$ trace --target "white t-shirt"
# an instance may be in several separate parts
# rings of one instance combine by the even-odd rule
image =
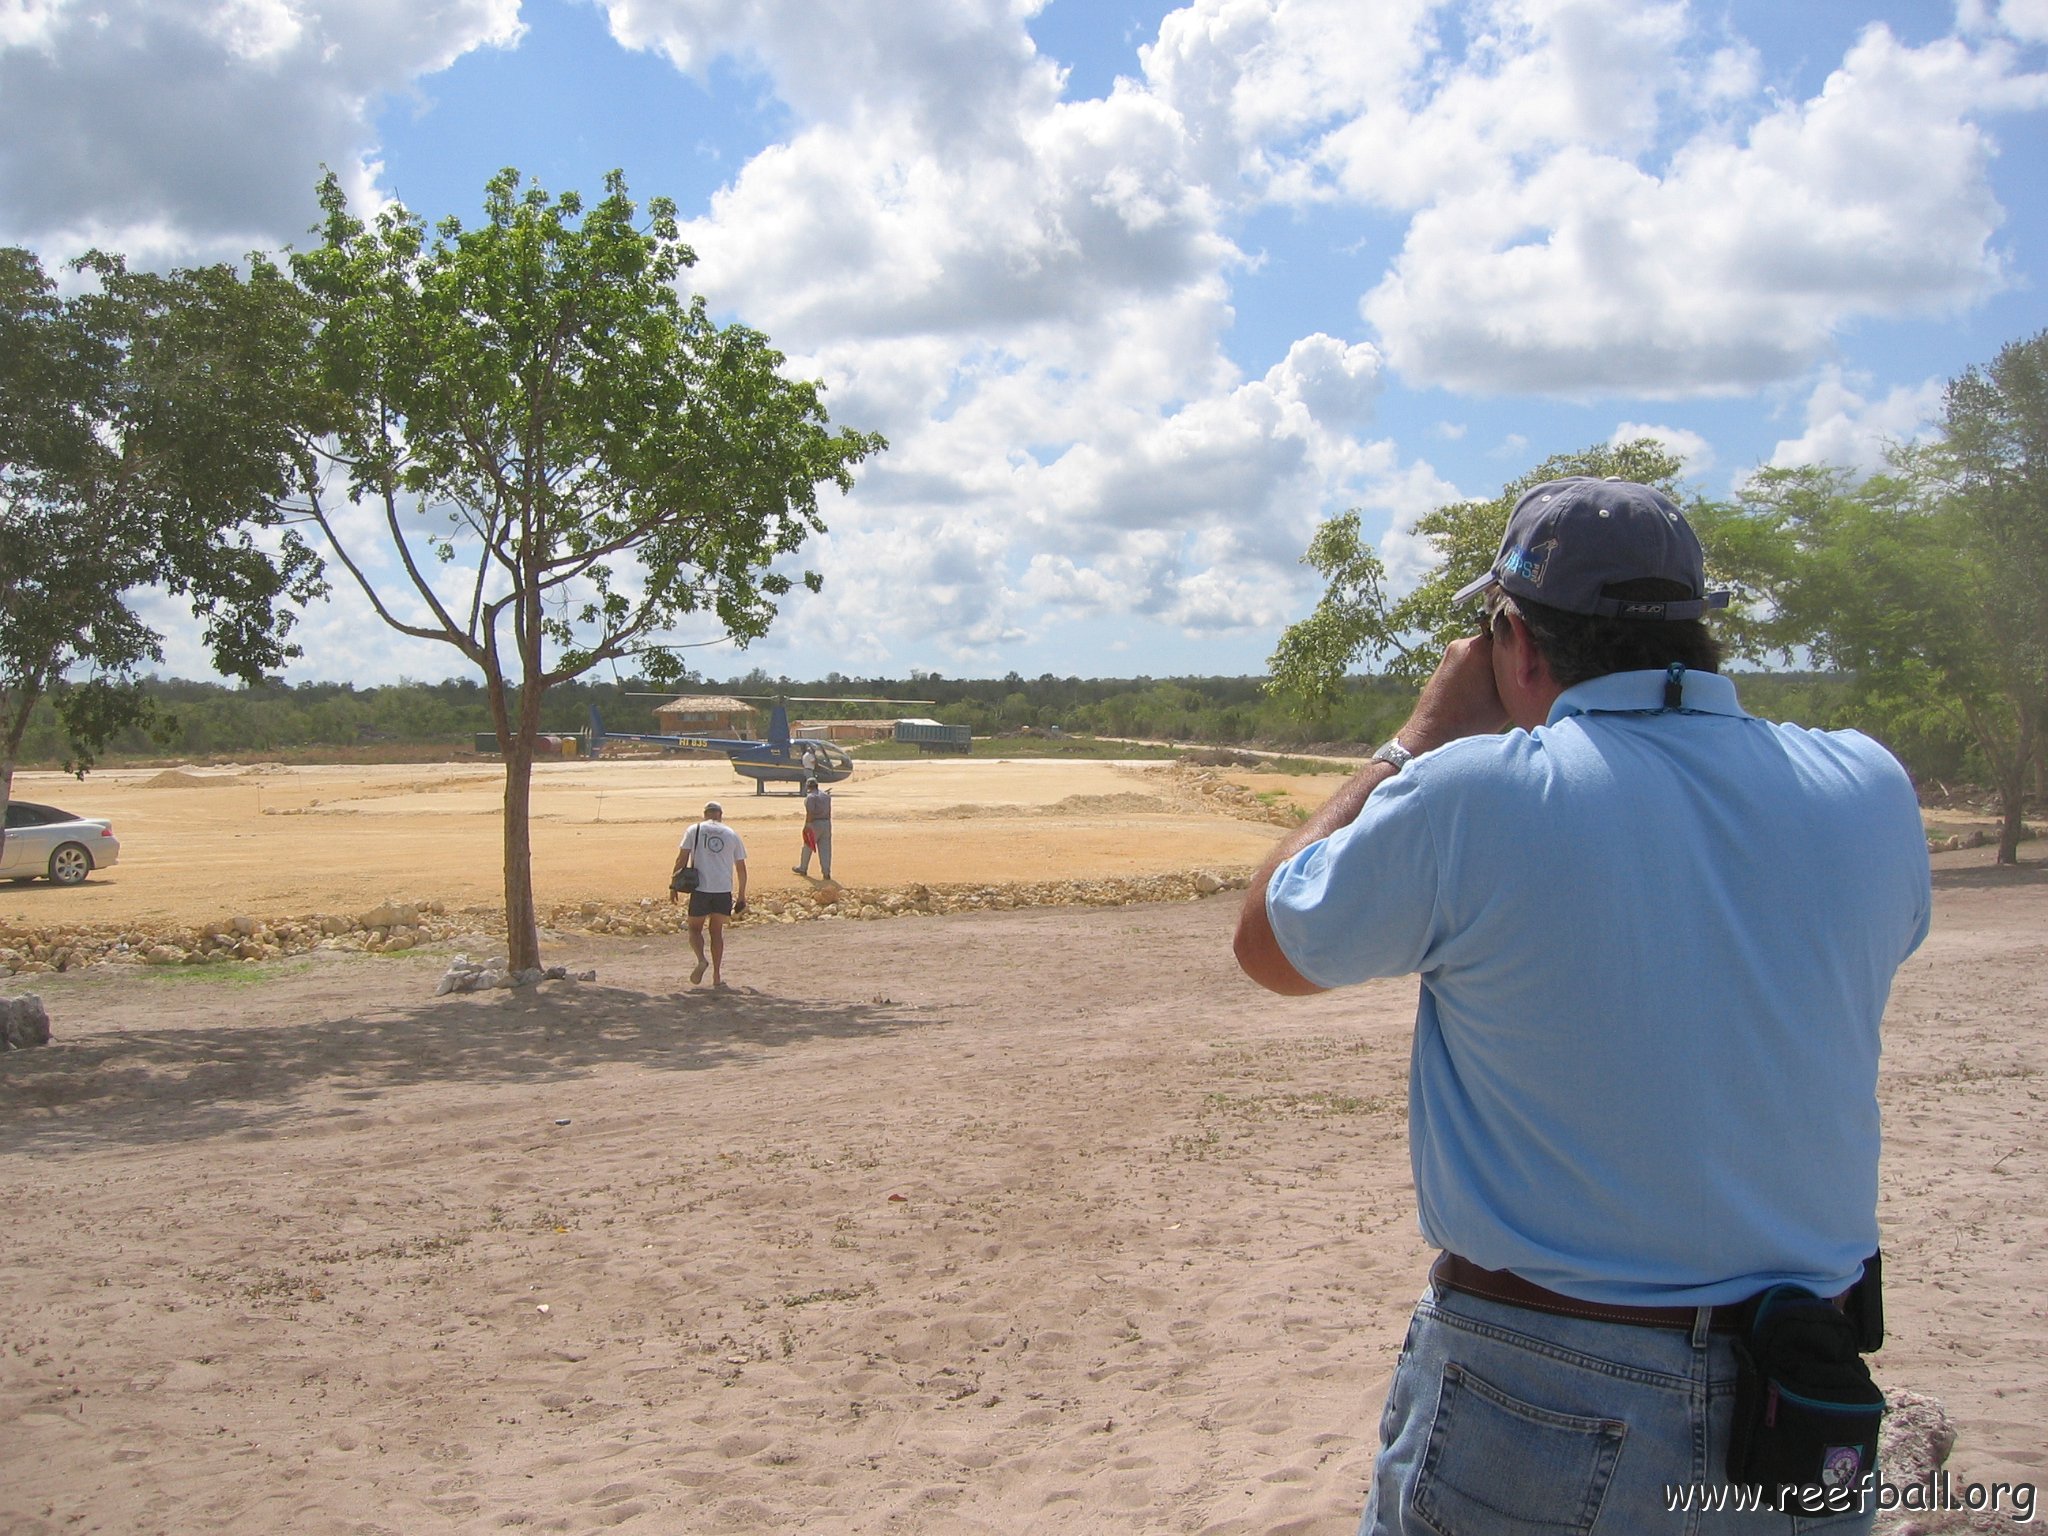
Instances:
[[[699,873],[697,890],[710,894],[731,893],[734,888],[734,865],[746,857],[744,845],[736,830],[721,821],[707,820],[693,825],[683,836],[680,847],[692,852],[691,864]]]

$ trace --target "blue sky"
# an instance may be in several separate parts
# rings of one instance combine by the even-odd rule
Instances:
[[[892,440],[797,563],[825,573],[822,596],[794,595],[769,639],[699,652],[705,673],[1110,675],[1253,672],[1318,594],[1297,558],[1319,520],[1357,506],[1400,583],[1427,569],[1411,522],[1440,501],[1490,493],[1546,455],[1632,434],[1666,439],[1710,494],[1766,463],[1874,464],[1885,440],[1924,434],[1947,377],[2048,326],[2048,0],[1804,0],[1202,0],[1186,6],[1090,0],[26,0],[0,8],[0,238],[59,260],[97,242],[154,265],[220,259],[305,238],[319,165],[335,166],[362,207],[392,197],[429,216],[474,216],[486,177],[513,164],[555,189],[595,190],[609,168],[679,203],[713,310],[764,329],[804,375],[826,380],[834,418]],[[459,674],[456,656],[383,631],[342,588],[306,617],[294,679]],[[190,619],[153,600],[174,672],[205,675]]]

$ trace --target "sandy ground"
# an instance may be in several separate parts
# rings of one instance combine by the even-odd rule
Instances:
[[[1362,1498],[1381,1395],[1428,1257],[1415,1229],[1403,1121],[1412,982],[1387,982],[1297,1002],[1268,998],[1236,975],[1227,951],[1235,897],[1178,904],[736,928],[726,995],[688,989],[674,941],[552,937],[547,958],[598,970],[597,983],[433,999],[446,954],[314,955],[263,967],[89,970],[8,982],[49,1002],[58,1040],[0,1060],[10,1199],[0,1278],[0,1525],[7,1533],[571,1531],[718,1532],[1350,1532]],[[2048,865],[1999,872],[1974,853],[1939,856],[1936,931],[1901,976],[1886,1028],[1884,1208],[1892,1341],[1876,1360],[1881,1380],[1940,1396],[1961,1424],[1958,1476],[2040,1482],[2048,1471],[2048,1309],[2036,1280],[2048,1251],[2048,1149],[2041,1134],[2048,982]],[[1254,858],[1273,829],[1195,813],[1103,811],[1073,797],[1144,792],[1146,780],[1071,766],[1001,796],[1016,814],[965,814],[968,786],[918,778],[884,816],[881,773],[845,793],[847,844],[999,861],[1005,841],[1054,840],[1071,859],[1159,860],[1234,843]],[[115,822],[135,858],[82,892],[140,902],[335,905],[325,882],[420,846],[420,814],[357,791],[341,858],[293,842],[322,786],[316,773],[267,775],[241,863],[163,869],[155,822],[251,789],[120,790]],[[610,850],[548,865],[565,896],[609,858],[665,869],[675,784],[553,772],[547,813],[604,792],[569,844]],[[787,827],[791,807],[725,793],[743,829]],[[97,775],[74,809],[114,804]]]
[[[206,921],[236,910],[277,917],[361,908],[385,898],[501,903],[503,771],[476,762],[327,768],[272,765],[96,772],[84,783],[54,773],[18,773],[14,796],[113,821],[121,862],[72,890],[0,884],[0,918],[27,923],[110,923],[142,919]],[[869,764],[835,787],[835,876],[842,884],[988,882],[1108,877],[1256,863],[1270,844],[1274,827],[1204,802],[1158,764],[970,758]],[[535,898],[540,905],[664,894],[678,838],[715,798],[749,847],[749,877],[762,892],[795,887],[803,812],[794,796],[757,794],[722,761],[658,759],[536,764],[531,827]],[[1229,780],[1255,792],[1317,805],[1342,775],[1296,777],[1232,773]]]

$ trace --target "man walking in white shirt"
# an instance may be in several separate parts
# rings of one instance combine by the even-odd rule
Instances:
[[[744,913],[747,878],[745,845],[736,830],[724,824],[722,806],[716,801],[706,804],[703,820],[691,826],[682,837],[672,876],[670,899],[673,905],[679,893],[675,876],[686,870],[695,870],[695,885],[689,888],[688,937],[697,962],[690,977],[693,985],[702,983],[708,968],[713,987],[724,987],[721,974],[726,920]],[[709,924],[708,955],[705,929]]]

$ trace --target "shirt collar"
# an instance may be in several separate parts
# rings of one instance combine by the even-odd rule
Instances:
[[[1571,715],[1602,713],[1652,713],[1661,711],[1666,672],[1660,669],[1608,674],[1576,685],[1562,692],[1551,707],[1546,723],[1552,725]],[[1721,674],[1687,670],[1682,678],[1684,712],[1718,714],[1746,718],[1746,713],[1739,704],[1733,682]]]

